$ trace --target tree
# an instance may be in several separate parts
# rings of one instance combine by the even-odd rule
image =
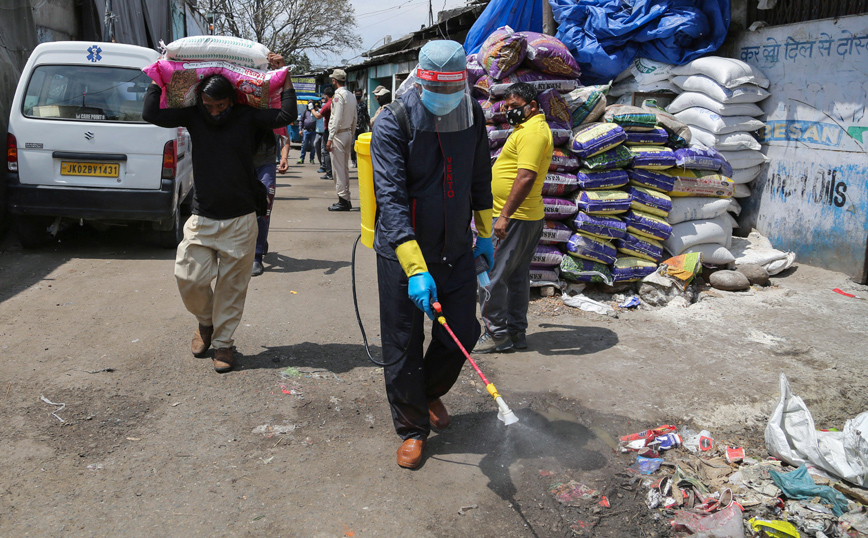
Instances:
[[[328,53],[337,53],[349,48],[359,48],[362,44],[360,36],[353,31],[356,26],[354,9],[348,0],[211,0],[213,4],[206,6],[204,1],[199,2],[200,9],[207,11],[212,10],[214,14],[215,33],[245,38],[261,43],[286,57],[295,59],[300,67],[306,59],[309,65],[308,51],[323,57]]]

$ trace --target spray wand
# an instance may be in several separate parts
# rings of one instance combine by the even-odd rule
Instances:
[[[447,323],[445,318],[442,313],[442,307],[439,302],[435,302],[431,305],[438,315],[437,320],[446,330],[463,353],[483,382],[486,386],[486,389],[494,399],[498,407],[498,411],[497,418],[507,426],[519,422],[519,419],[508,406],[505,401],[499,394],[493,383],[489,382],[476,363],[460,342]]]

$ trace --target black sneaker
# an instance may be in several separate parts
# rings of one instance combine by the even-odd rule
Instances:
[[[262,275],[264,271],[264,269],[263,265],[261,261],[255,260],[253,264],[252,271],[252,276],[254,277]]]
[[[527,349],[526,333],[522,331],[517,333],[510,333],[510,340],[512,341],[514,349],[521,350]]]
[[[322,175],[320,179],[327,180],[333,180],[333,176],[329,174]]]
[[[337,202],[328,208],[329,211],[350,211],[352,208],[350,201],[345,199],[339,198],[338,202]]]
[[[513,349],[514,345],[509,335],[497,336],[486,331],[480,337],[473,350],[474,353],[481,354],[503,352],[508,351]]]

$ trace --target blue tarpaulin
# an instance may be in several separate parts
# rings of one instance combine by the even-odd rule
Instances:
[[[467,54],[477,53],[485,39],[496,29],[503,26],[509,26],[516,31],[527,31],[542,32],[542,3],[538,0],[491,0],[488,5],[471,28],[466,37],[464,47]]]
[[[730,23],[730,0],[549,0],[559,27],[556,35],[571,51],[581,67],[583,84],[595,84],[608,82],[626,69],[637,56],[671,64],[682,65],[718,49],[725,39]]]

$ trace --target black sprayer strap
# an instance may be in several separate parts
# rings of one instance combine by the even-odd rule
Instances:
[[[410,139],[411,131],[410,120],[406,108],[400,99],[393,101],[386,106],[391,112],[397,121],[402,132],[407,140],[408,142]]]

